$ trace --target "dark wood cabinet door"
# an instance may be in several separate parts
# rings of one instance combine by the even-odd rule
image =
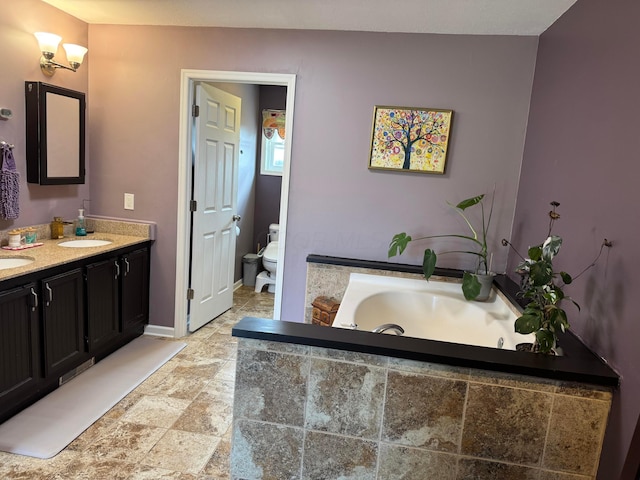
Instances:
[[[84,331],[84,310],[83,277],[81,269],[77,268],[68,272],[46,278],[41,281],[42,303],[42,316],[44,343],[44,372],[47,377],[54,375],[63,374],[79,365],[86,356],[85,352]]]
[[[10,408],[35,389],[42,376],[40,365],[40,342],[38,324],[38,300],[35,283],[31,283],[22,287],[0,292],[0,421],[4,420],[4,415]]]
[[[149,248],[144,248],[132,252],[121,257],[122,274],[121,289],[122,326],[124,331],[132,328],[140,328],[146,323],[148,323],[149,303]]]
[[[87,284],[87,332],[89,353],[93,353],[107,345],[120,334],[119,295],[119,278],[121,269],[116,256],[107,260],[90,264],[86,268]]]

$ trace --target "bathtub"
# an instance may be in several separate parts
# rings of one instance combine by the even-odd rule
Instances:
[[[404,329],[404,336],[485,347],[515,350],[516,343],[533,342],[535,336],[518,334],[514,330],[514,322],[519,315],[514,307],[501,295],[494,290],[487,302],[465,301],[459,283],[432,280],[399,278],[386,276],[352,273],[332,327],[370,331],[384,324],[397,324]],[[384,334],[397,334],[392,330],[387,330]]]

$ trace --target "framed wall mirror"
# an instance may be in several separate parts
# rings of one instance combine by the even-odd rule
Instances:
[[[40,82],[26,81],[25,86],[26,114],[26,138],[27,182],[44,185],[85,184],[85,120],[86,102],[84,93]]]

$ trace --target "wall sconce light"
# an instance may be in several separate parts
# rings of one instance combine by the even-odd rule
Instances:
[[[41,71],[47,76],[53,76],[57,68],[70,70],[76,72],[82,63],[84,56],[88,50],[87,48],[73,44],[63,44],[63,48],[65,49],[69,66],[61,64],[53,60],[57,52],[61,37],[52,33],[40,32],[33,33],[38,41],[42,56],[40,60]]]

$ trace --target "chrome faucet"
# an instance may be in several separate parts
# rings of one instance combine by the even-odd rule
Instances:
[[[395,335],[400,335],[404,334],[404,330],[400,325],[389,323],[385,324],[383,324],[379,326],[372,330],[373,333],[382,333],[386,331],[387,330],[392,330],[397,334]]]

